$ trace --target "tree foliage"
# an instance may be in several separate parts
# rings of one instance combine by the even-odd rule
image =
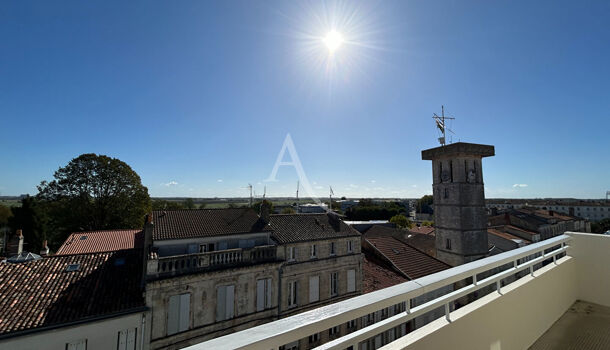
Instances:
[[[411,228],[413,224],[407,217],[401,214],[400,214],[393,216],[389,221],[390,223],[394,223],[398,228],[404,229]]]
[[[610,230],[610,218],[605,218],[607,219],[600,220],[599,222],[595,222],[591,223],[591,231],[594,233],[603,233],[609,230]]]
[[[9,221],[9,218],[13,215],[11,209],[8,207],[1,204],[0,205],[0,227],[7,225]]]
[[[50,182],[43,181],[38,187],[39,192],[37,198],[49,204],[50,213],[54,218],[55,229],[65,238],[70,232],[88,230],[138,228],[142,227],[144,215],[151,209],[151,201],[146,187],[142,185],[139,175],[128,165],[118,159],[103,155],[89,154],[84,154],[73,159],[64,167],[60,167],[54,174],[54,180]]]
[[[252,208],[258,213],[260,213],[260,208],[263,202],[267,205],[269,206],[269,213],[273,213],[273,204],[270,200],[266,199],[264,199],[264,200],[253,203]]]
[[[291,207],[286,207],[282,209],[281,214],[294,214],[296,213],[294,209]]]
[[[423,197],[417,200],[416,205],[416,212],[418,213],[433,214],[433,196],[431,195],[424,195]]]
[[[406,210],[399,202],[388,202],[376,203],[369,199],[360,199],[359,204],[346,209],[345,215],[348,220],[388,220],[394,216],[405,212]]]
[[[7,220],[13,236],[19,228],[23,231],[24,238],[26,245],[25,250],[37,253],[41,248],[44,240],[49,240],[49,244],[59,246],[64,240],[53,235],[52,224],[49,214],[49,204],[41,201],[33,197],[28,196],[21,199],[21,207],[11,207],[12,216]]]

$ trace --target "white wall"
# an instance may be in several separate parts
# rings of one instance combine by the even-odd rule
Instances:
[[[137,328],[136,343],[136,350],[140,350],[141,340],[141,325],[143,313],[141,312],[95,322],[91,322],[69,327],[64,327],[57,329],[46,331],[33,333],[0,341],[0,349],[23,350],[41,349],[50,350],[65,350],[67,343],[83,339],[87,339],[87,350],[110,350],[117,349],[118,339],[119,332],[130,328]]]
[[[489,350],[526,349],[538,339],[577,299],[578,288],[574,282],[576,278],[576,259],[566,257],[560,262],[559,266],[549,265],[537,271],[535,277],[527,276],[503,288],[503,295],[494,292],[452,313],[452,322],[448,322],[443,318],[435,321],[407,335],[388,345],[382,349],[450,349]]]
[[[577,277],[575,282],[579,288],[579,299],[606,306],[610,306],[610,236],[597,234],[577,233],[572,233],[573,240],[570,244],[569,254],[574,257],[577,265]]]

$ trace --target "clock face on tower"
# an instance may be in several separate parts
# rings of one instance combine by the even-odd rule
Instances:
[[[445,170],[441,172],[441,181],[444,182],[449,182],[451,177],[449,171],[447,170]]]

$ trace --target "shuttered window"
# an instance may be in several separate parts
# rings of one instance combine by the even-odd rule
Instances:
[[[137,328],[131,328],[125,330],[119,331],[118,336],[118,343],[117,350],[135,350],[136,348]]]
[[[257,280],[257,300],[256,309],[258,312],[271,307],[271,297],[272,289],[271,278],[263,279]]]
[[[169,300],[169,307],[167,327],[167,334],[169,335],[184,331],[189,329],[190,311],[190,294],[186,293],[186,294],[171,296]]]
[[[319,301],[319,276],[311,276],[309,279],[309,302],[311,303]]]
[[[86,350],[87,348],[87,340],[85,339],[81,339],[83,340],[79,340],[72,342],[66,344],[66,350]]]
[[[221,286],[217,287],[216,321],[220,321],[232,318],[234,317],[234,285],[227,286]]]
[[[356,290],[355,277],[355,270],[348,270],[347,273],[347,292],[353,292]]]
[[[338,273],[336,272],[330,274],[330,295],[332,296],[336,296],[338,293]]]
[[[288,307],[293,307],[297,305],[297,281],[293,281],[288,283]]]

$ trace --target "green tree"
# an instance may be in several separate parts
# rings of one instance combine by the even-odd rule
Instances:
[[[205,209],[207,204],[205,203],[200,203],[199,205],[199,209]]]
[[[422,226],[431,227],[435,226],[434,225],[434,222],[432,221],[423,221],[422,224]]]
[[[423,197],[417,200],[416,205],[416,212],[418,213],[433,214],[433,196],[431,195],[424,195]]]
[[[390,218],[389,222],[396,224],[397,227],[402,229],[411,228],[413,224],[407,217],[401,214],[398,214]]]
[[[10,208],[1,204],[0,205],[0,227],[7,225],[8,225],[9,219],[13,214]]]
[[[609,230],[610,230],[610,218],[605,218],[607,219],[600,220],[599,222],[595,222],[591,223],[591,231],[594,233],[603,233]]]
[[[153,200],[152,201],[152,210],[174,210],[185,209],[184,203],[176,201],[171,201],[160,199],[155,199]]]
[[[258,213],[260,212],[260,208],[262,203],[265,202],[269,207],[269,213],[273,213],[273,204],[270,200],[266,199],[264,199],[264,200],[253,203],[252,208]]]
[[[286,207],[282,209],[281,214],[295,214],[295,210],[291,207]]]
[[[195,209],[195,204],[192,198],[187,198],[184,202],[184,207],[187,209]]]
[[[28,196],[21,199],[21,207],[11,207],[12,215],[8,221],[10,229],[13,234],[19,229],[22,229],[26,245],[24,249],[36,253],[41,249],[44,239],[48,240],[50,245],[57,247],[64,241],[52,233],[56,232],[51,229],[51,223],[49,214],[49,205],[33,197]]]
[[[89,154],[85,154],[73,159],[64,167],[60,167],[54,174],[54,180],[50,182],[43,181],[38,187],[39,192],[37,198],[52,205],[51,210],[57,230],[64,239],[70,232],[88,230],[92,230],[138,228],[142,227],[144,215],[151,210],[151,200],[146,187],[142,185],[139,175],[128,165],[118,159],[103,155]]]

